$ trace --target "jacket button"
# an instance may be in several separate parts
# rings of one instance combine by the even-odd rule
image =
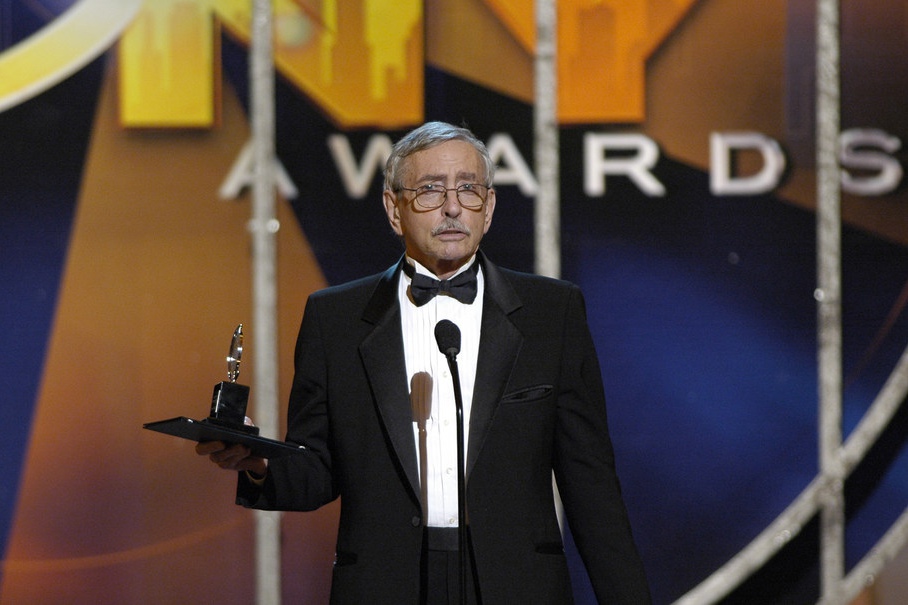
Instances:
[[[411,518],[411,524],[413,527],[417,527],[421,525],[421,519],[419,516],[415,516]]]

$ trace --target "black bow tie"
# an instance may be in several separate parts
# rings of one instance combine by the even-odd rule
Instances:
[[[415,272],[415,268],[408,262],[404,262],[404,271],[411,278],[410,293],[415,305],[420,306],[425,304],[438,294],[444,294],[452,297],[464,304],[470,304],[474,301],[477,294],[477,279],[478,261],[474,261],[471,267],[449,280],[437,280],[426,275]]]

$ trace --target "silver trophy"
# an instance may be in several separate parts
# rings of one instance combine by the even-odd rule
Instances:
[[[250,387],[236,383],[240,373],[240,366],[243,349],[243,325],[239,323],[232,337],[229,354],[226,359],[227,363],[227,375],[228,381],[223,381],[215,385],[212,400],[209,421],[247,432],[257,434],[259,429],[245,424],[246,412]]]
[[[239,369],[243,350],[243,327],[241,323],[234,332],[227,360],[227,380],[215,385],[209,417],[199,420],[183,416],[143,424],[143,428],[154,431],[200,442],[220,441],[226,444],[241,444],[249,448],[253,455],[268,458],[273,458],[302,452],[306,449],[303,445],[284,442],[260,436],[258,428],[245,424],[246,410],[250,387],[235,383],[240,373]]]

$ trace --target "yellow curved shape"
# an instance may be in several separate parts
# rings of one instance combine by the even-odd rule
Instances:
[[[47,90],[82,68],[112,45],[136,15],[143,0],[80,0],[58,18],[27,39],[0,54],[0,112],[15,106]]]

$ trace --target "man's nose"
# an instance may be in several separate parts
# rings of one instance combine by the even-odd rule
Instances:
[[[459,201],[456,189],[450,188],[445,190],[445,199],[442,208],[443,211],[446,216],[458,216],[462,211],[462,207]]]

